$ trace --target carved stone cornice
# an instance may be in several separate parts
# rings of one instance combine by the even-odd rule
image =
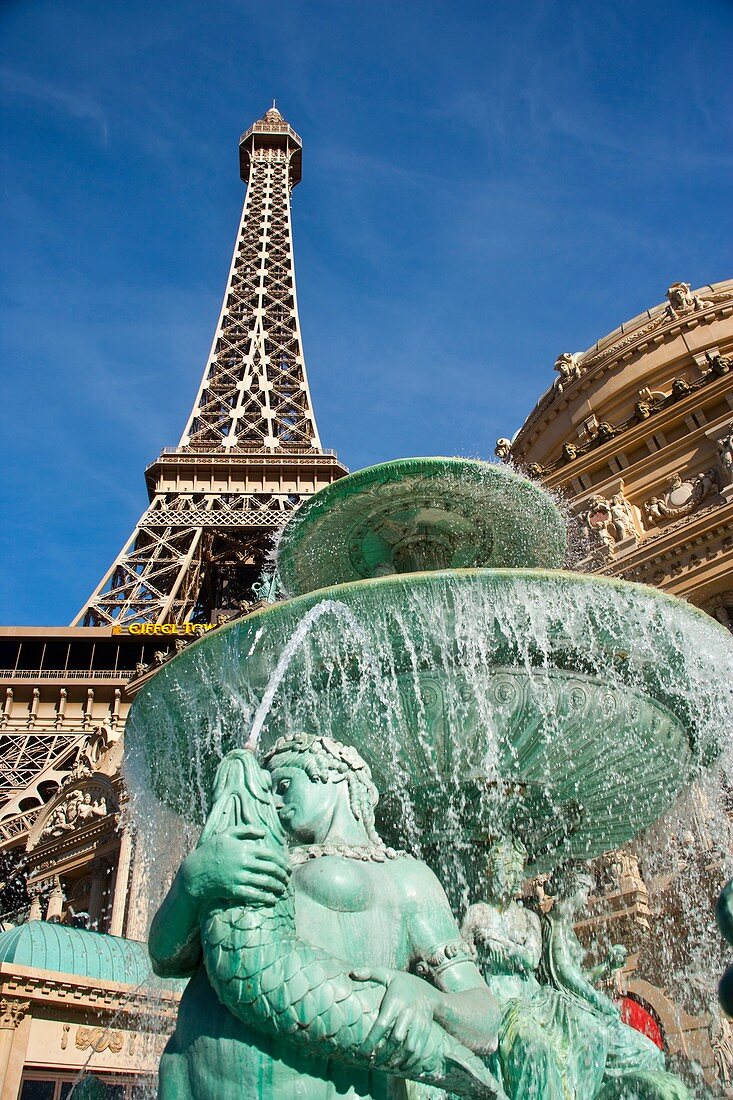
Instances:
[[[31,1005],[41,1004],[83,1013],[94,1009],[95,1017],[104,1022],[112,1019],[130,1017],[137,1020],[144,1019],[166,1021],[175,1018],[181,993],[166,989],[135,989],[117,982],[102,982],[96,979],[58,973],[3,962],[0,966],[0,1009],[4,1003],[26,1005],[22,1012],[27,1012]]]
[[[671,393],[653,403],[648,416],[641,418],[636,414],[619,424],[613,426],[610,434],[600,433],[586,443],[574,440],[565,444],[565,449],[559,458],[540,467],[540,474],[549,486],[564,481],[582,471],[582,459],[601,460],[605,454],[613,455],[623,448],[633,448],[638,441],[642,441],[656,431],[663,431],[671,416],[684,417],[690,409],[699,408],[701,393],[710,391],[710,400],[713,400],[715,382],[720,384],[718,388],[721,395],[728,394],[731,374],[717,374],[711,370],[691,383],[688,390],[678,393]],[[520,462],[515,453],[506,457],[514,457],[519,466]]]
[[[667,305],[658,305],[650,310],[647,318],[602,348],[597,345],[574,357],[576,369],[560,388],[554,384],[542,396],[517,433],[512,446],[513,455],[518,459],[522,446],[533,432],[541,431],[547,421],[545,414],[553,415],[557,408],[564,408],[607,371],[619,366],[637,353],[645,351],[650,343],[659,344],[687,329],[711,322],[733,311],[733,281],[731,284],[714,291],[703,289],[690,295],[690,306],[677,313]],[[702,304],[692,304],[695,299]]]
[[[619,358],[622,354],[640,344],[647,343],[652,335],[661,334],[669,330],[687,326],[693,321],[697,324],[720,311],[721,307],[733,301],[733,288],[708,294],[709,304],[699,310],[691,306],[679,313],[672,313],[669,306],[659,306],[647,322],[625,334],[611,345],[593,353],[587,352],[580,357],[579,364],[582,370],[587,371],[600,364]]]

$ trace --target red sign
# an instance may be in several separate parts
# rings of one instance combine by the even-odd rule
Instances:
[[[662,1030],[656,1018],[641,1004],[631,997],[625,996],[620,1001],[620,1008],[622,1021],[646,1036],[662,1050],[666,1049]]]

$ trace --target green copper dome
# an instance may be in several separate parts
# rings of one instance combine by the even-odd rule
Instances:
[[[34,920],[0,934],[0,962],[123,984],[137,987],[147,979],[160,985],[160,979],[153,977],[146,945],[136,941],[44,921]]]

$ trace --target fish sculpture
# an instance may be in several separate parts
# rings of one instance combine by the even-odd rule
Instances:
[[[354,980],[347,962],[297,936],[294,892],[291,883],[273,906],[251,907],[214,904],[201,917],[201,936],[205,964],[210,982],[222,1003],[234,1016],[255,1029],[327,1057],[340,1059],[360,1068],[380,1068],[361,1048],[377,1017],[386,986],[377,980]],[[271,776],[259,765],[252,750],[232,750],[221,762],[215,780],[213,805],[202,832],[199,845],[214,836],[247,824],[265,830],[265,842],[287,857],[287,841],[273,800]],[[418,1070],[407,1072],[384,1067],[390,1073],[442,1089],[457,1096],[495,1100],[506,1097],[501,1084],[481,1059],[436,1023],[432,1024],[431,1042]]]

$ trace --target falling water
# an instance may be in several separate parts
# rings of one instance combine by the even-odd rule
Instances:
[[[314,623],[327,614],[335,615],[347,623],[354,635],[363,646],[365,654],[372,656],[369,641],[364,631],[347,605],[342,602],[334,600],[324,600],[309,610],[302,618],[283,650],[266,688],[253,720],[246,747],[256,751],[258,746],[263,725],[270,711],[276,693],[287,671],[294,656],[303,644]]]
[[[300,730],[325,734],[355,745],[369,762],[381,799],[378,825],[388,841],[428,859],[447,887],[458,918],[480,896],[483,841],[466,824],[474,810],[471,783],[478,782],[485,802],[484,832],[505,828],[502,779],[517,777],[529,783],[537,799],[540,829],[551,834],[575,800],[582,806],[582,824],[558,850],[539,851],[534,868],[540,872],[567,857],[592,858],[638,834],[632,848],[647,883],[670,903],[670,918],[639,919],[635,934],[640,974],[666,989],[690,1012],[704,1012],[721,968],[720,942],[713,925],[711,865],[730,847],[720,796],[721,776],[730,782],[730,730],[733,726],[733,647],[706,617],[649,589],[557,574],[472,570],[388,578],[373,584],[345,586],[285,603],[210,635],[158,673],[148,694],[139,699],[128,726],[127,778],[136,820],[152,859],[153,909],[205,817],[214,768],[227,750],[247,743],[265,751],[284,733]],[[179,840],[161,847],[160,835]],[[719,753],[718,770],[707,767]]]

